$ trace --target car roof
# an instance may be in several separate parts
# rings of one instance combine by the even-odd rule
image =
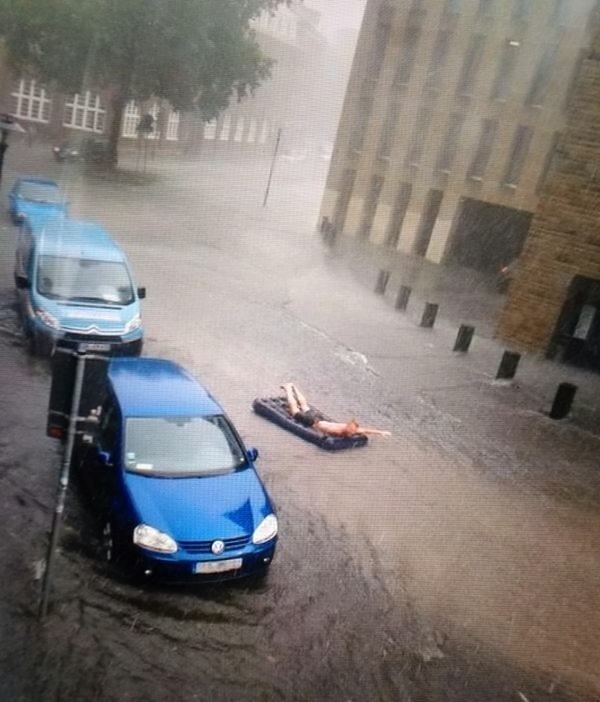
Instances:
[[[25,176],[17,179],[15,184],[32,183],[39,184],[48,185],[52,186],[58,189],[58,184],[54,180],[46,178],[41,177],[29,176]]]
[[[210,416],[223,413],[222,409],[208,391],[184,369],[172,361],[154,358],[140,357],[142,358],[116,358],[111,360],[108,371],[108,377],[124,418],[131,417],[171,417]]]
[[[121,262],[125,262],[125,255],[108,234],[100,225],[92,222],[71,219],[65,216],[57,216],[50,218],[34,218],[30,224],[31,231],[38,243],[38,254],[83,259]]]

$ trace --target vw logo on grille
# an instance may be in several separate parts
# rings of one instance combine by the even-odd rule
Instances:
[[[212,543],[211,547],[211,551],[216,555],[223,553],[225,546],[224,542],[220,540],[217,540]]]

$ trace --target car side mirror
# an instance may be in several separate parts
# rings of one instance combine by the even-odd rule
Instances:
[[[254,448],[251,448],[247,450],[247,455],[248,461],[253,463],[254,462],[258,459],[259,455],[258,449]]]
[[[144,287],[139,287],[137,290],[138,297],[139,299],[143,299],[146,298],[146,288]]]
[[[17,275],[15,279],[17,289],[27,289],[31,286],[30,285],[29,279],[25,276],[21,275]]]

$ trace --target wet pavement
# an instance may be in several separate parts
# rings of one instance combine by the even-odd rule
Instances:
[[[476,363],[454,358],[447,351],[451,329],[443,324],[427,337],[415,331],[411,315],[400,319],[385,300],[375,299],[313,234],[319,191],[327,163],[308,164],[301,172],[281,164],[267,209],[261,207],[267,162],[223,163],[211,160],[151,164],[149,177],[127,176],[120,182],[59,168],[38,152],[30,154],[28,169],[58,174],[76,213],[98,219],[111,230],[130,255],[139,283],[149,288],[144,310],[149,340],[145,352],[178,359],[206,382],[223,402],[248,444],[261,449],[260,470],[281,514],[281,545],[267,583],[180,590],[135,587],[106,571],[97,558],[96,533],[74,495],[71,499],[51,615],[43,628],[36,623],[35,563],[43,557],[58,462],[57,447],[43,436],[49,379],[45,363],[28,358],[22,345],[11,286],[12,230],[2,221],[0,300],[0,354],[3,372],[0,423],[3,525],[0,625],[0,699],[156,700],[161,699],[360,700],[590,700],[598,686],[598,582],[597,443],[593,433],[576,423],[550,424],[538,410],[536,388],[493,385],[486,358],[496,352],[483,341]],[[297,381],[317,405],[340,417],[351,415],[393,431],[394,438],[348,454],[325,455],[250,413],[252,397],[274,391],[285,379]]]

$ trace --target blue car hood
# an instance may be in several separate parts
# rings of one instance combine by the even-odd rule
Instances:
[[[263,486],[254,469],[250,467],[234,473],[200,478],[158,478],[126,472],[124,476],[125,484],[140,521],[171,535],[176,541],[200,541],[231,538],[251,534],[263,518],[272,512],[271,504]]]
[[[66,205],[46,203],[41,203],[24,200],[18,200],[16,205],[17,213],[23,214],[29,219],[38,221],[59,215],[67,215],[67,209]]]

